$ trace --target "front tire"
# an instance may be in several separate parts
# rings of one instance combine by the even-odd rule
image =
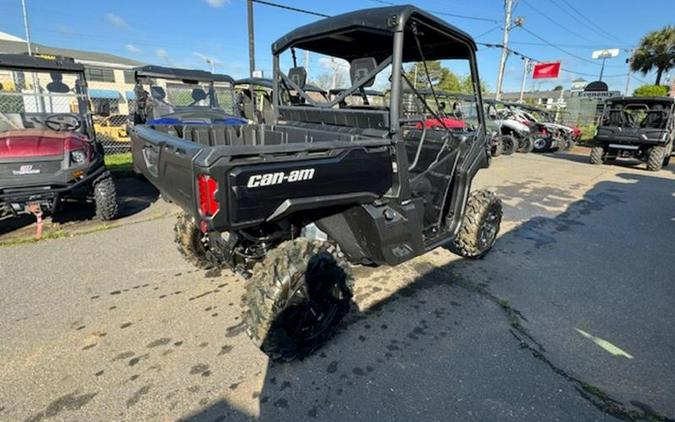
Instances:
[[[666,148],[663,146],[655,146],[649,149],[647,161],[647,169],[650,171],[657,171],[661,170],[665,160],[666,156]]]
[[[248,281],[243,299],[244,310],[243,317],[249,336],[258,347],[272,359],[288,361],[309,355],[334,335],[341,321],[351,308],[352,280],[347,261],[333,244],[302,238],[298,238],[282,243],[270,252],[265,259],[254,267],[252,278]]]
[[[475,259],[482,257],[491,249],[495,242],[498,234],[503,214],[501,202],[493,192],[481,190],[472,193],[467,203],[463,219],[458,233],[453,242],[449,247],[452,252],[463,257]]]
[[[598,165],[603,163],[604,148],[600,146],[595,146],[597,147],[592,147],[589,160],[591,164]]]
[[[95,214],[97,219],[104,221],[114,220],[118,213],[118,205],[116,187],[113,178],[108,174],[96,180],[93,186],[93,193],[95,205]]]
[[[502,147],[502,153],[505,155],[511,155],[516,152],[517,148],[517,143],[515,139],[511,136],[509,135],[502,135],[500,140]]]
[[[545,138],[541,137],[539,138],[535,138],[533,142],[533,151],[538,153],[545,152],[549,150],[551,146],[551,141]]]
[[[532,152],[533,148],[533,143],[532,141],[528,136],[520,141],[518,152],[523,153],[528,153]]]

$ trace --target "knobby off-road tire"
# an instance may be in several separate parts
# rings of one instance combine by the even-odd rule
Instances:
[[[533,148],[533,144],[532,140],[528,137],[521,140],[519,144],[518,152],[523,153],[528,153],[532,152]]]
[[[352,277],[346,260],[334,245],[327,242],[298,238],[281,244],[269,253],[265,259],[254,267],[253,275],[247,283],[243,301],[243,319],[249,336],[258,347],[272,359],[288,361],[307,356],[334,335],[341,321],[351,308],[352,299]]]
[[[502,153],[505,155],[511,155],[516,152],[518,146],[517,142],[512,136],[508,135],[503,135],[500,140],[502,147]]]
[[[660,171],[664,163],[666,156],[666,146],[655,146],[649,149],[647,161],[647,169],[650,171]]]
[[[549,139],[543,138],[535,138],[532,140],[533,144],[533,151],[539,153],[549,151],[551,148],[551,142]]]
[[[603,147],[592,147],[590,155],[590,163],[596,165],[601,164],[603,163],[603,159],[604,151]]]
[[[491,156],[493,157],[497,157],[501,155],[502,155],[502,144],[500,139],[495,139],[490,149]]]
[[[93,193],[95,205],[95,215],[98,220],[107,221],[114,219],[118,213],[118,205],[116,187],[113,178],[108,173],[95,180],[93,184]]]
[[[498,234],[502,217],[502,203],[493,192],[481,190],[472,193],[469,198],[461,225],[458,234],[449,248],[452,252],[466,258],[479,258],[483,256],[491,249],[495,242]]]
[[[187,214],[183,213],[178,216],[174,227],[175,241],[178,250],[187,262],[199,269],[212,269],[215,265],[212,259],[210,259],[208,252],[208,244],[204,235],[193,217]]]

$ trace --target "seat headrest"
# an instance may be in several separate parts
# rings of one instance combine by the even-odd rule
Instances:
[[[166,98],[166,93],[164,89],[162,87],[158,86],[151,86],[151,93],[152,97],[156,99],[163,100]]]
[[[289,79],[295,83],[299,88],[304,89],[306,84],[307,76],[307,72],[305,68],[301,66],[297,66],[299,67],[294,67],[289,70],[288,75]]]
[[[364,57],[362,58],[354,59],[350,64],[350,76],[352,85],[355,85],[357,81],[368,75],[371,72],[377,67],[377,62],[375,58],[371,57]],[[375,81],[374,78],[365,83],[364,87],[372,87]]]

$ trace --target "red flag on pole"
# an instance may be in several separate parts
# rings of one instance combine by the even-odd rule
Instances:
[[[560,62],[553,62],[549,63],[539,63],[534,66],[533,73],[533,79],[558,78],[560,70]]]

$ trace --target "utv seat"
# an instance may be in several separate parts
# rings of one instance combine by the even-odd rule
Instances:
[[[665,129],[667,121],[667,113],[661,109],[656,108],[649,111],[639,126],[642,128],[661,129]]]

